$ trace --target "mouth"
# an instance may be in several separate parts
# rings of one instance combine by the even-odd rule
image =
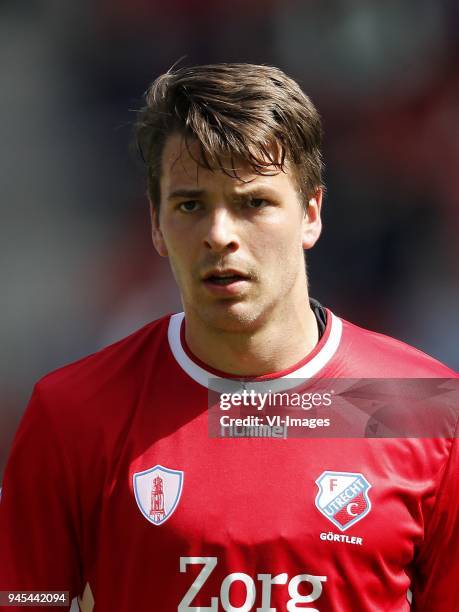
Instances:
[[[227,269],[229,270],[213,270],[204,275],[203,280],[204,284],[210,289],[232,290],[235,291],[242,288],[245,283],[250,280],[249,276],[237,270]]]
[[[246,280],[246,277],[241,275],[234,274],[230,275],[212,275],[204,279],[206,283],[208,283],[225,286],[239,281]]]

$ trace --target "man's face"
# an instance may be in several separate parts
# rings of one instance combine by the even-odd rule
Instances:
[[[307,293],[303,249],[312,247],[320,233],[320,192],[312,199],[306,212],[293,175],[289,170],[271,175],[258,175],[248,166],[237,164],[238,179],[217,170],[209,170],[196,163],[200,154],[197,142],[189,142],[189,152],[180,134],[168,137],[163,151],[159,215],[153,210],[153,240],[156,248],[161,255],[169,257],[172,269],[180,290],[187,317],[196,317],[205,325],[222,330],[238,332],[254,330],[274,315],[286,311],[285,304],[306,308],[304,300]],[[226,168],[232,168],[229,160],[223,160]]]

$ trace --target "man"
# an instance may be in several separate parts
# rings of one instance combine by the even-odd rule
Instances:
[[[278,69],[239,63],[177,69],[158,78],[149,89],[138,125],[139,144],[147,162],[153,241],[160,256],[168,257],[183,300],[184,313],[158,319],[122,341],[47,376],[37,384],[15,440],[4,478],[0,515],[0,590],[69,591],[85,610],[112,611],[389,610],[415,610],[456,610],[459,595],[453,577],[458,568],[458,469],[454,411],[441,422],[446,435],[429,438],[304,437],[281,439],[208,435],[208,389],[245,389],[260,382],[282,388],[298,378],[308,387],[311,379],[455,378],[452,370],[401,342],[355,327],[309,298],[303,254],[320,238],[322,197],[320,116],[298,85]]]

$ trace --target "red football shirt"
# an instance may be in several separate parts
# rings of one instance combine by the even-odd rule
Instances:
[[[209,378],[224,386],[227,380],[192,357],[183,340],[183,314],[155,321],[127,338],[95,354],[47,375],[37,384],[14,441],[4,477],[0,513],[0,590],[70,591],[70,598],[82,596],[85,609],[100,612],[167,611],[290,611],[294,610],[347,611],[400,611],[411,610],[458,610],[458,535],[459,469],[454,417],[446,424],[452,435],[441,438],[210,438],[207,409]],[[265,381],[316,378],[447,378],[457,376],[444,365],[399,341],[358,328],[327,311],[327,327],[318,345],[306,359],[289,370],[260,378]]]

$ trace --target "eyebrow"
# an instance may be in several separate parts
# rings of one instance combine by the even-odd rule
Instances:
[[[274,191],[271,187],[260,184],[258,184],[251,186],[248,183],[247,187],[243,187],[239,189],[235,190],[235,195],[243,197],[248,196],[269,195],[274,193]]]
[[[270,187],[262,185],[255,185],[251,186],[248,182],[247,186],[234,192],[234,198],[257,197],[266,196],[273,197],[275,192]],[[172,200],[178,198],[183,198],[198,199],[203,197],[207,194],[206,190],[200,189],[195,189],[179,188],[169,193],[167,199]]]
[[[197,198],[201,197],[205,194],[204,190],[196,189],[177,189],[171,192],[170,192],[168,196],[168,200],[181,197],[186,198]]]

